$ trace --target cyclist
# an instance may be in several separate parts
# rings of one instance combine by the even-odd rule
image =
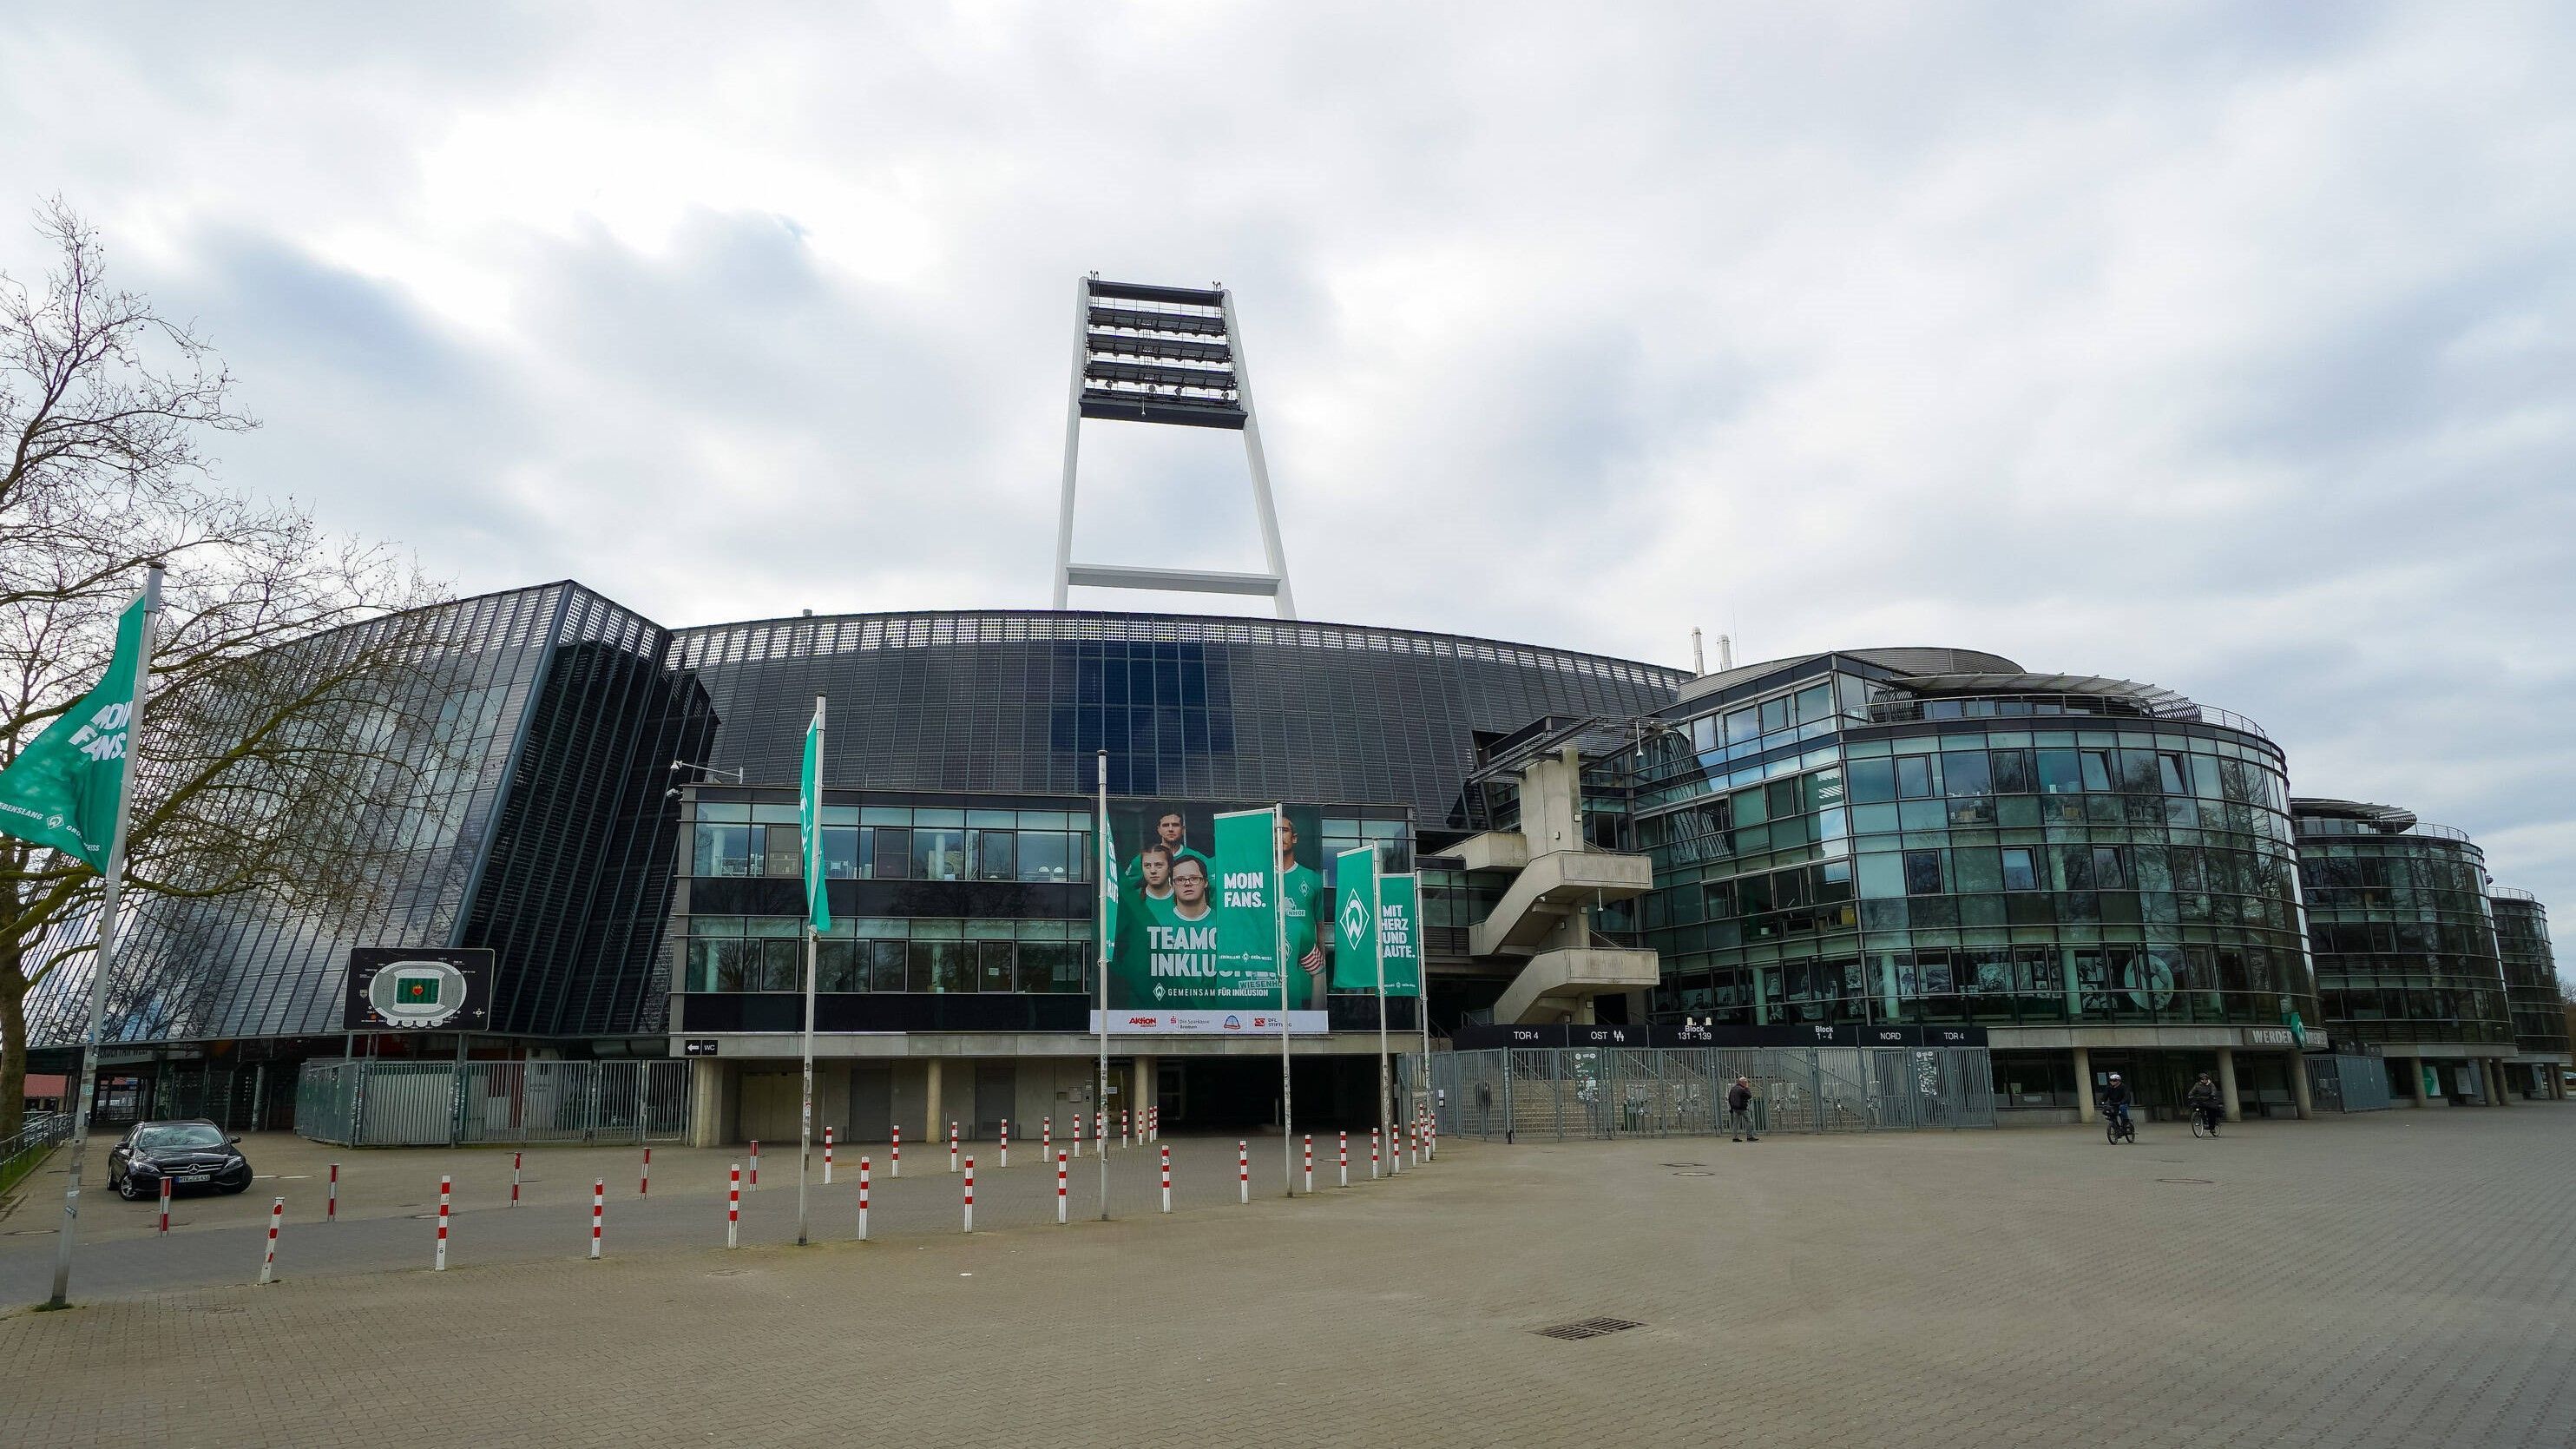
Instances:
[[[2118,1122],[2124,1131],[2133,1130],[2130,1118],[2131,1095],[2120,1073],[2110,1073],[2107,1083],[2097,1100],[2105,1117]]]
[[[2214,1133],[2223,1115],[2221,1093],[2209,1073],[2203,1071],[2187,1093],[2187,1103],[2200,1118],[2207,1129]]]

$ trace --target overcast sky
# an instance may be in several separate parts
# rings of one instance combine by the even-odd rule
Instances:
[[[1299,604],[1309,617],[1451,630],[1686,664],[1691,627],[1733,633],[1740,659],[1881,643],[1970,645],[2046,670],[2148,679],[2258,720],[2287,747],[2298,792],[2393,801],[2477,835],[2497,876],[2576,913],[2576,7],[2557,5],[1643,5],[653,6],[18,6],[0,53],[0,210],[58,192],[103,228],[120,278],[198,322],[234,365],[261,432],[222,443],[230,483],[304,498],[335,527],[404,544],[463,591],[573,576],[662,622],[1048,601],[1074,278],[1229,284],[1238,293]],[[1085,431],[1085,561],[1258,565],[1236,436],[1093,423]],[[41,267],[29,229],[0,221],[0,266]]]

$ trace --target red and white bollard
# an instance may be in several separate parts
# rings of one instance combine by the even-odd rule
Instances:
[[[442,1175],[436,1230],[435,1249],[433,1271],[444,1271],[446,1263],[450,1205],[450,1178]]]
[[[1055,1152],[1056,1168],[1056,1207],[1057,1221],[1061,1225],[1068,1221],[1066,1151],[1059,1149]]]
[[[1107,1149],[1107,1126],[1109,1119],[1105,1108],[1094,1114],[1095,1126],[1095,1143],[1099,1152],[1105,1156]]]
[[[732,1249],[738,1247],[738,1230],[739,1206],[742,1184],[742,1167],[735,1163],[730,1170],[727,1216],[727,1248]]]
[[[890,1178],[900,1178],[900,1127],[897,1125],[890,1128]]]
[[[1349,1178],[1349,1135],[1346,1129],[1339,1133],[1339,1186],[1347,1189]]]
[[[284,1215],[285,1199],[280,1197],[274,1200],[266,1237],[265,1254],[258,1281],[262,1286],[273,1282],[273,1272],[280,1226]]]
[[[1249,1204],[1248,1142],[1244,1140],[1238,1140],[1238,1165],[1241,1203]]]
[[[834,1141],[833,1128],[827,1126],[824,1130],[823,1155],[823,1185],[830,1185],[833,1180],[833,1147]]]
[[[602,1256],[603,1240],[605,1184],[604,1179],[595,1179],[589,1257],[595,1261]]]
[[[1052,1116],[1043,1116],[1042,1121],[1042,1134],[1041,1149],[1042,1165],[1053,1156],[1052,1139]]]
[[[1083,1115],[1078,1111],[1072,1114],[1071,1127],[1072,1157],[1079,1158],[1082,1154],[1084,1132],[1083,1127]]]
[[[1159,1104],[1147,1108],[1147,1135],[1149,1141],[1159,1142]]]
[[[159,1199],[159,1220],[158,1231],[160,1235],[167,1235],[169,1229],[170,1209],[173,1193],[173,1179],[165,1173],[160,1182]]]
[[[1007,1169],[1010,1135],[1010,1120],[1005,1118],[1000,1121],[999,1144],[999,1166]]]
[[[1171,1210],[1172,1200],[1170,1154],[1168,1144],[1160,1147],[1161,1167],[1161,1211],[1168,1214]]]
[[[639,1197],[649,1196],[649,1178],[651,1158],[651,1148],[648,1146],[643,1148],[642,1164],[639,1170]]]
[[[326,1222],[336,1222],[336,1210],[337,1188],[339,1177],[339,1165],[335,1162],[329,1165],[328,1186],[328,1195],[326,1199]]]
[[[1370,1176],[1373,1181],[1380,1176],[1381,1150],[1381,1136],[1379,1128],[1373,1127],[1370,1134]]]
[[[973,1159],[970,1154],[964,1159],[963,1196],[963,1232],[972,1234],[973,1229],[974,1181]]]
[[[868,1217],[870,1190],[870,1161],[864,1156],[859,1160],[858,1217],[858,1240],[865,1241],[868,1236]]]
[[[1400,1120],[1389,1124],[1387,1140],[1388,1173],[1390,1177],[1402,1174],[1404,1163],[1404,1127]]]
[[[950,1168],[952,1173],[959,1171],[959,1128],[956,1122],[952,1121],[948,1140],[950,1152]]]
[[[1303,1190],[1308,1193],[1312,1192],[1313,1143],[1311,1134],[1305,1134],[1303,1140]]]
[[[1120,1114],[1120,1138],[1122,1148],[1132,1144],[1130,1129],[1131,1114],[1129,1109],[1122,1108]]]
[[[748,1186],[756,1191],[759,1175],[759,1144],[756,1138],[749,1142],[749,1167]]]
[[[514,1208],[519,1204],[523,1153],[514,1150],[513,1167],[513,1176],[509,1206]]]

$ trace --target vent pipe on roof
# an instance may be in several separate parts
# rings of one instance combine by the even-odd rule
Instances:
[[[1695,626],[1691,632],[1693,667],[1694,677],[1704,677],[1707,672],[1705,665],[1702,630]]]
[[[1732,648],[1731,634],[1720,634],[1719,640],[1720,672],[1731,671],[1735,666]]]

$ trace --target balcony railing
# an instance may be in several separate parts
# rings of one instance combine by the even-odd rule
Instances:
[[[2155,705],[2098,695],[2034,694],[1999,694],[1921,697],[1899,696],[1872,701],[1869,722],[1876,724],[1963,719],[2010,718],[2085,718],[2207,724],[2247,734],[2271,743],[2271,738],[2256,721],[2231,712],[2187,702]]]

